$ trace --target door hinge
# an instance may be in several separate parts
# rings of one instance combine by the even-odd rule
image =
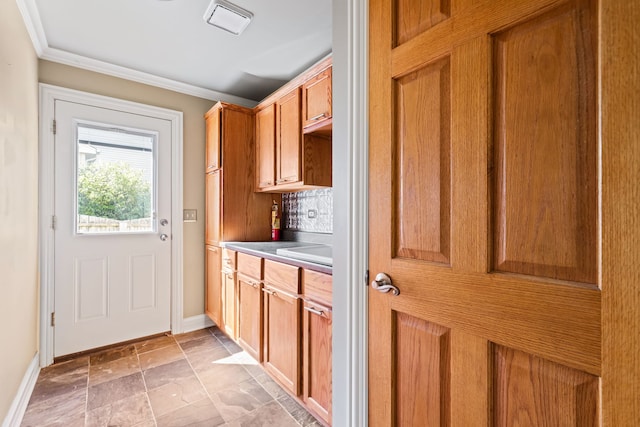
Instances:
[[[57,219],[55,215],[52,215],[51,222],[51,227],[54,231],[56,229],[57,221]]]
[[[365,285],[365,286],[369,286],[369,270],[366,270],[364,275]]]
[[[52,124],[52,131],[54,135],[56,135],[57,129],[57,123],[55,119],[53,119]]]
[[[52,312],[51,315],[51,327],[55,327],[55,312]]]

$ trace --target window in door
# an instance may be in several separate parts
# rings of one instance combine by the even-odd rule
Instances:
[[[155,189],[156,165],[155,147],[157,135],[151,132],[117,129],[104,125],[85,123],[77,123],[76,180],[76,234],[89,234],[136,233],[155,232],[156,193]]]

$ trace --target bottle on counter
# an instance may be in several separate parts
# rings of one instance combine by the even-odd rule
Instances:
[[[273,200],[271,215],[271,237],[273,241],[280,241],[280,217],[279,210],[277,202]]]

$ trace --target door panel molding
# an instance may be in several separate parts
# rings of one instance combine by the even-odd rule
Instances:
[[[171,281],[171,333],[181,333],[183,328],[183,232],[182,228],[183,192],[183,116],[181,112],[46,84],[40,84],[39,165],[39,204],[40,208],[39,221],[40,257],[40,367],[48,366],[53,363],[53,344],[54,332],[51,322],[51,314],[54,309],[54,234],[52,226],[54,211],[54,143],[53,125],[55,100],[60,100],[148,116],[171,121],[172,156],[171,165],[171,184],[172,190],[171,211],[171,220],[174,225],[172,232],[171,249],[172,266]]]

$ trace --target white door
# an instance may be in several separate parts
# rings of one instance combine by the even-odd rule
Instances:
[[[54,357],[61,356],[170,330],[171,256],[171,121],[72,102],[55,100],[56,133],[55,138],[55,309]]]

